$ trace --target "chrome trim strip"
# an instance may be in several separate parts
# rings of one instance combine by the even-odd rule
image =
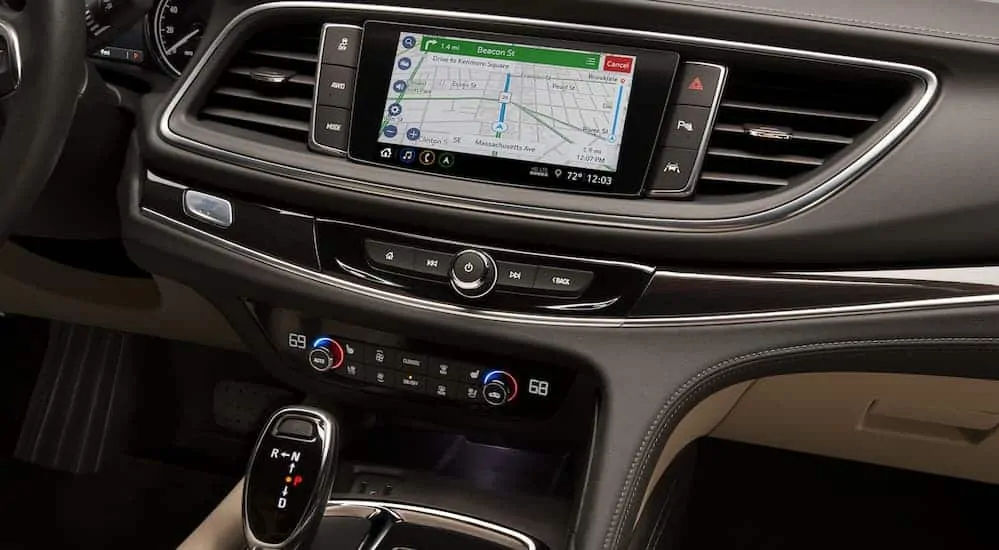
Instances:
[[[631,229],[694,232],[718,232],[770,224],[801,213],[815,206],[849,182],[889,149],[914,126],[931,105],[939,86],[936,74],[922,67],[892,62],[734,41],[647,31],[484,14],[407,7],[299,0],[289,0],[257,5],[240,13],[224,27],[180,85],[160,119],[159,132],[166,141],[198,151],[212,153],[227,161],[265,170],[279,169],[294,174],[337,179],[327,184],[335,187],[407,201],[543,220]],[[551,28],[625,36],[633,38],[678,42],[732,50],[750,51],[765,54],[803,58],[838,64],[868,67],[915,76],[924,82],[925,88],[917,102],[885,136],[844,169],[813,189],[781,205],[756,213],[726,218],[700,219],[680,219],[637,217],[551,209],[520,204],[504,203],[431,192],[345,178],[254,158],[195,141],[172,132],[169,122],[180,101],[187,93],[197,76],[235,28],[247,19],[262,12],[277,9],[326,9],[334,13],[340,11],[379,14],[401,14],[461,20],[512,24],[538,28]]]
[[[401,295],[365,286],[352,281],[313,271],[226,240],[141,206],[142,213],[152,219],[187,234],[287,273],[341,290],[401,306],[483,320],[545,326],[622,328],[653,327],[678,327],[694,325],[712,325],[793,320],[808,318],[879,313],[886,313],[979,305],[999,305],[999,292],[979,295],[846,306],[835,306],[753,313],[637,318],[548,316],[473,309],[457,305]],[[990,270],[997,275],[991,278],[999,280],[999,266]],[[833,276],[835,273],[817,273],[814,275]],[[965,271],[961,268],[953,268],[958,273]]]
[[[416,505],[378,501],[356,500],[346,500],[332,499],[327,502],[327,512],[340,506],[362,506],[379,508],[390,513],[394,510],[400,510],[416,512],[438,517],[470,525],[515,539],[523,544],[529,550],[538,550],[533,538],[525,534],[500,525],[483,520],[443,510]],[[375,549],[380,541],[380,537],[370,548]]]
[[[347,156],[347,149],[339,149],[331,147],[318,143],[315,138],[316,123],[316,119],[318,112],[318,103],[319,85],[321,81],[321,74],[323,65],[323,57],[327,36],[327,29],[334,28],[349,28],[361,30],[363,33],[363,28],[355,25],[337,24],[325,24],[322,29],[318,55],[318,61],[315,76],[315,85],[312,103],[312,112],[310,116],[309,143],[309,148],[321,152],[331,153],[335,156]],[[347,124],[348,144],[349,142],[350,120],[348,117]],[[356,66],[352,68],[356,71]]]
[[[13,71],[14,86],[7,94],[12,93],[19,88],[22,76],[22,57],[19,37],[15,28],[7,21],[0,19],[0,33],[7,42],[11,70]]]
[[[678,68],[677,75],[681,73],[684,66],[691,65],[719,68],[719,80],[704,129],[704,134],[699,145],[696,159],[685,188],[679,191],[659,190],[649,190],[648,197],[682,197],[691,195],[699,178],[700,172],[707,155],[708,147],[712,131],[721,107],[721,101],[728,75],[728,68],[722,65],[700,62],[687,62]]]
[[[557,311],[575,312],[582,311],[594,311],[608,308],[620,300],[616,297],[600,302],[571,304],[565,305],[559,305],[543,306],[542,309]]]
[[[339,259],[335,259],[339,268],[348,273],[359,278],[370,280],[377,283],[398,288],[402,288],[403,286],[349,265]],[[317,255],[318,253],[318,246],[317,248]]]
[[[225,229],[231,226],[233,222],[233,208],[231,202],[222,198],[195,190],[188,189],[183,192],[182,207],[184,213],[194,219]],[[192,208],[191,202],[196,199],[217,201],[219,205],[224,207],[225,211],[225,219],[220,219],[214,218],[210,215],[199,211]]]

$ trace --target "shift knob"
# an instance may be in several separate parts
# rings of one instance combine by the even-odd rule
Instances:
[[[250,460],[244,484],[243,501],[243,526],[248,545],[255,549],[291,549],[307,547],[325,507],[335,476],[338,451],[338,426],[331,414],[319,409],[302,406],[290,406],[279,410],[271,416],[259,437]]]

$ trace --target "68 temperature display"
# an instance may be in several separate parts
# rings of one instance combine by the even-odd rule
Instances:
[[[550,389],[550,383],[547,381],[535,379],[530,379],[528,386],[528,394],[535,395],[542,397],[548,396]]]

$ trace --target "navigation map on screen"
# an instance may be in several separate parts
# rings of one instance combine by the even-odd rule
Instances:
[[[399,38],[378,138],[379,143],[425,148],[610,172],[617,171],[623,131],[635,72],[636,57],[630,56],[402,32]]]

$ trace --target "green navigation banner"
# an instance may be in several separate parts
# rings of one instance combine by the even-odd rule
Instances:
[[[600,70],[600,54],[596,53],[572,51],[508,44],[483,42],[431,36],[423,36],[420,49],[425,52],[503,60],[514,62],[539,64],[583,69]]]

